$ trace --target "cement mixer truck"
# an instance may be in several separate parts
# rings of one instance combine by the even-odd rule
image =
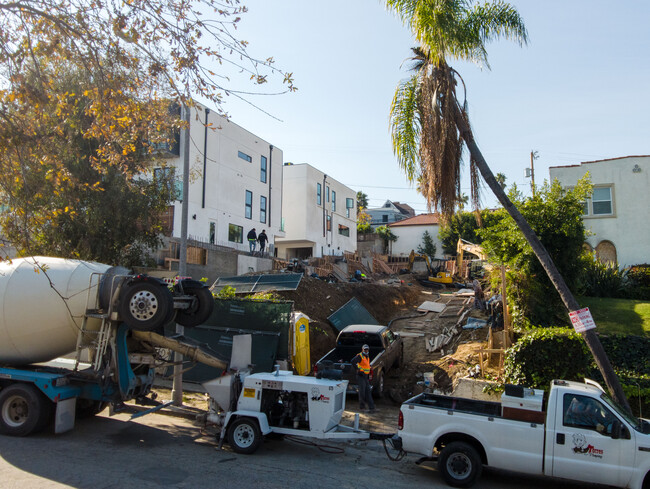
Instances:
[[[24,436],[43,429],[54,418],[55,433],[60,433],[73,428],[76,415],[94,414],[110,403],[116,407],[133,398],[144,403],[150,391],[159,357],[155,347],[160,346],[187,354],[191,349],[192,357],[203,356],[206,363],[221,368],[226,368],[226,362],[201,352],[199,348],[162,336],[162,326],[174,321],[189,328],[203,323],[211,313],[214,303],[210,291],[200,282],[188,279],[179,281],[172,287],[161,280],[150,276],[133,274],[127,269],[92,262],[46,257],[28,257],[0,263],[0,417],[0,434]]]

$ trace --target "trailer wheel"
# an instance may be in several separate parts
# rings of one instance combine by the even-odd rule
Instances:
[[[165,287],[157,283],[145,282],[136,282],[132,284],[125,286],[121,294],[119,309],[119,313],[122,319],[131,329],[141,331],[152,331],[163,325],[170,316],[170,309],[173,309],[173,298],[171,292]]]
[[[195,327],[205,322],[210,316],[214,308],[214,299],[210,290],[206,287],[202,285],[201,286],[189,287],[184,288],[184,294],[192,297],[191,306],[187,309],[178,309],[176,316],[176,322],[186,327]]]
[[[235,452],[243,454],[252,454],[258,449],[262,442],[262,436],[256,420],[249,418],[239,418],[232,423],[228,430],[228,434],[229,444]]]
[[[438,469],[446,483],[453,487],[457,487],[464,488],[472,486],[480,476],[482,469],[482,465],[480,457],[474,447],[467,443],[463,442],[453,442],[444,447],[440,455],[438,462]]]
[[[15,384],[0,390],[0,433],[12,436],[26,436],[43,428],[50,419],[44,414],[52,412],[49,406],[45,403],[50,401],[35,387],[28,384]]]

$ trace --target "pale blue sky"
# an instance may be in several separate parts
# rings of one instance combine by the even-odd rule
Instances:
[[[478,144],[494,173],[505,173],[508,185],[515,182],[528,193],[530,180],[523,176],[533,149],[540,153],[535,165],[537,183],[548,177],[548,167],[621,156],[649,154],[650,80],[650,1],[634,0],[616,2],[601,0],[512,0],[527,25],[530,41],[523,49],[505,39],[488,45],[491,71],[451,61],[467,84],[470,116]],[[285,161],[311,164],[344,184],[368,194],[372,208],[388,199],[408,203],[419,213],[427,211],[424,199],[411,187],[399,169],[391,149],[388,121],[389,106],[397,83],[407,75],[400,67],[414,43],[409,31],[377,0],[242,0],[249,10],[242,18],[237,36],[250,42],[250,53],[259,57],[273,56],[279,66],[294,73],[297,93],[271,97],[255,97],[250,100],[282,121],[276,120],[230,97],[224,106],[233,121],[282,149]],[[495,200],[487,189],[483,194],[483,203],[493,207]],[[469,195],[468,182],[462,190]]]

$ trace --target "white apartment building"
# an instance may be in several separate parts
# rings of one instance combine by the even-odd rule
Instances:
[[[285,236],[275,238],[276,257],[283,259],[318,257],[330,255],[341,255],[345,252],[356,252],[357,231],[356,226],[356,192],[308,164],[296,164],[286,163],[283,169],[283,189],[282,212],[284,219]]]
[[[650,227],[647,221],[650,208],[650,156],[630,156],[618,158],[586,162],[576,165],[551,167],[549,171],[551,180],[557,179],[564,187],[574,186],[580,178],[589,172],[593,186],[593,194],[585,203],[584,222],[586,230],[590,232],[586,244],[589,249],[594,250],[601,260],[617,262],[622,267],[650,262]]]
[[[188,237],[204,242],[247,251],[249,247],[246,236],[253,227],[258,234],[264,229],[269,239],[270,253],[276,236],[282,236],[282,188],[283,154],[281,150],[259,137],[201,105],[191,108],[190,127],[190,171],[188,227]],[[172,152],[165,168],[156,168],[157,172],[174,171],[178,182],[177,199],[168,210],[167,234],[174,237],[180,237],[181,228],[182,186],[184,139],[181,133],[179,151]]]

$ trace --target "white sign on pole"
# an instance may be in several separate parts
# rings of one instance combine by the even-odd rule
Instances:
[[[583,308],[569,313],[570,318],[575,331],[581,333],[587,330],[597,327],[590,313],[589,308]]]

